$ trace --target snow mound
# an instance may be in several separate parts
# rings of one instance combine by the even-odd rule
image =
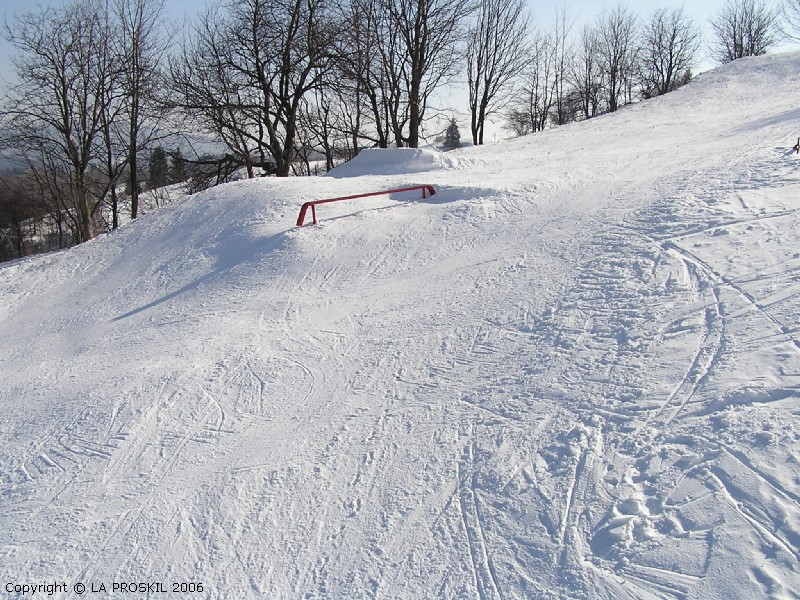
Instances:
[[[363,150],[355,157],[346,163],[337,167],[328,173],[328,177],[343,178],[355,177],[367,175],[387,175],[416,173],[455,168],[457,164],[455,160],[440,152],[430,149],[418,149],[404,148],[386,149],[372,148]]]

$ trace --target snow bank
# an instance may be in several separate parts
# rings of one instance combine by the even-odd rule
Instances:
[[[388,175],[409,174],[455,168],[457,164],[454,159],[442,153],[432,149],[412,149],[408,148],[386,149],[371,148],[362,150],[356,157],[330,171],[327,176],[336,178],[355,177],[367,175]]]

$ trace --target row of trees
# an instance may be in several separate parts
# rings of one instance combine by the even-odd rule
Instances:
[[[466,73],[472,142],[482,144],[488,120],[503,115],[514,132],[521,134],[615,110],[627,102],[666,93],[688,81],[702,41],[698,27],[682,9],[656,11],[642,21],[623,5],[604,11],[595,22],[576,32],[565,8],[559,10],[554,26],[547,32],[535,28],[522,0],[221,0],[205,9],[176,44],[176,35],[164,27],[164,0],[70,0],[65,4],[22,15],[6,26],[6,36],[14,46],[17,85],[6,94],[1,110],[3,147],[13,149],[25,166],[24,183],[8,189],[25,189],[26,201],[67,229],[69,244],[91,239],[98,231],[118,226],[122,203],[136,219],[147,153],[184,132],[214,139],[218,153],[191,159],[196,180],[223,181],[241,168],[249,178],[268,173],[280,176],[310,172],[312,158],[323,157],[327,168],[369,146],[417,147],[432,131],[425,128],[446,112],[435,104],[436,92]],[[777,39],[778,14],[759,0],[729,0],[713,23],[720,62],[766,51]],[[800,0],[787,0],[786,17],[800,19]],[[189,147],[174,138],[169,147]]]
[[[239,159],[251,177],[256,168],[273,165],[277,176],[287,176],[309,148],[321,150],[329,168],[338,156],[353,156],[364,146],[419,146],[432,94],[459,72],[461,47],[466,20],[473,11],[473,0],[352,0],[341,4],[318,0],[245,0],[227,4],[227,10],[212,8],[201,15],[191,34],[191,42],[183,45],[169,64],[169,78],[173,86],[173,107],[200,129],[219,135],[232,155]]]
[[[550,32],[536,32],[525,63],[514,100],[502,102],[512,108],[507,112],[508,127],[518,135],[538,131],[547,127],[615,111],[622,105],[640,98],[650,98],[670,92],[689,82],[703,43],[700,29],[683,8],[657,9],[643,20],[622,4],[601,12],[594,23],[586,25],[574,35],[565,11],[558,13],[555,26]],[[720,63],[765,53],[780,37],[780,12],[759,0],[728,0],[711,23],[714,38],[711,51]],[[517,9],[505,4],[505,9],[509,14]],[[473,135],[475,143],[481,143],[481,137]],[[786,6],[798,6],[800,0]]]
[[[155,136],[165,116],[154,103],[159,71],[167,46],[158,28],[164,0],[117,0],[112,4],[97,0],[81,0],[58,7],[49,7],[17,17],[13,25],[7,25],[6,36],[18,50],[13,59],[18,81],[4,100],[2,115],[3,146],[13,149],[25,166],[26,195],[30,198],[38,198],[45,211],[58,221],[66,224],[73,243],[93,239],[100,225],[100,208],[110,208],[112,228],[119,225],[119,187],[124,173],[128,174],[127,186],[132,219],[137,216],[140,186],[138,156]]]

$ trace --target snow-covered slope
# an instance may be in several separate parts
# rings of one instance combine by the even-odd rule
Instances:
[[[210,190],[72,250],[0,266],[0,570],[6,583],[64,582],[111,589],[114,582],[200,583],[197,598],[787,598],[800,596],[800,326],[800,165],[791,148],[800,132],[800,55],[742,60],[701,77],[681,91],[584,123],[443,158],[373,153],[330,178],[246,181]],[[293,227],[302,201],[419,184],[435,184],[438,194],[422,202],[415,193],[318,207],[319,226]]]

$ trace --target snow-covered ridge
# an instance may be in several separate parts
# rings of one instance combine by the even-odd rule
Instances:
[[[800,54],[747,59],[703,75],[683,90],[600,118],[510,142],[446,154],[369,151],[334,177],[238,182],[193,196],[75,249],[0,266],[0,564],[8,582],[112,583],[118,581],[202,582],[204,597],[300,598],[743,598],[800,596],[800,428],[797,424],[800,369],[800,184],[798,156],[791,151],[800,129],[797,95]],[[437,195],[423,201],[413,194],[319,207],[317,227],[293,227],[301,202],[423,183],[436,185]]]

